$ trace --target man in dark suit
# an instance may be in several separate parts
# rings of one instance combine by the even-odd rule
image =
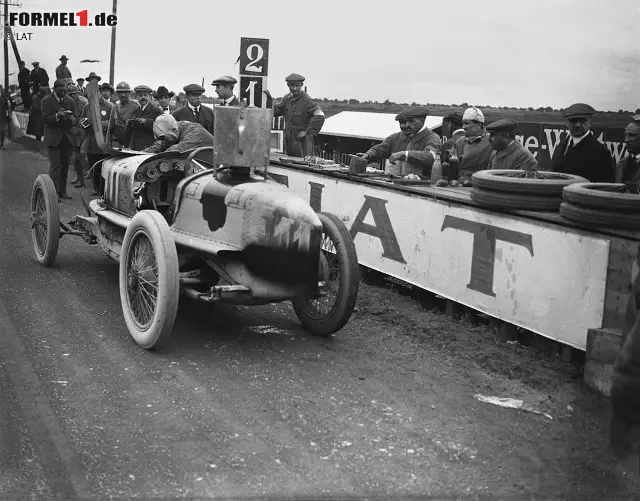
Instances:
[[[238,98],[234,95],[233,88],[237,81],[234,77],[226,75],[215,79],[212,83],[219,98],[223,100],[222,106],[239,106],[240,104]]]
[[[126,134],[128,139],[129,148],[139,151],[151,146],[154,142],[153,125],[155,118],[164,113],[161,109],[150,102],[153,90],[148,85],[138,85],[134,89],[140,108],[132,113],[131,117],[127,122],[127,130]]]
[[[66,95],[67,85],[65,80],[57,79],[54,85],[54,92],[42,99],[42,114],[45,125],[44,130],[44,144],[48,149],[50,164],[50,170],[49,174],[52,179],[57,190],[59,199],[72,199],[66,193],[67,177],[72,147],[78,145],[73,128],[74,119],[78,116],[74,99]]]
[[[171,99],[175,94],[172,90],[171,93],[167,88],[163,86],[159,86],[157,91],[153,94],[164,114],[170,114],[169,104]]]
[[[32,101],[31,95],[30,82],[30,72],[26,67],[24,61],[19,61],[19,67],[18,82],[22,100],[25,112],[30,110]]]
[[[214,134],[214,114],[212,109],[201,105],[201,98],[205,89],[199,85],[195,84],[189,84],[183,88],[187,102],[185,106],[177,109],[172,113],[176,121],[188,121],[198,123],[204,127],[209,133]]]
[[[559,143],[554,152],[551,164],[551,171],[581,176],[592,182],[614,183],[614,165],[611,153],[606,146],[599,142],[591,131],[591,118],[597,111],[589,105],[582,103],[575,103],[563,111],[563,117],[567,119],[569,135]]]
[[[622,159],[618,163],[616,167],[615,180],[616,183],[624,183],[629,182],[640,183],[640,114],[637,114],[632,117],[632,122],[625,128],[625,142],[627,149],[627,155]]]
[[[30,80],[31,85],[33,93],[38,93],[40,86],[49,86],[49,77],[45,69],[39,67],[39,63],[40,62],[36,61],[32,63],[34,69],[31,71],[29,80]]]

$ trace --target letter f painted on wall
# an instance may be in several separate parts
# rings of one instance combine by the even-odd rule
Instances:
[[[473,242],[470,283],[466,284],[468,288],[493,297],[497,296],[493,291],[496,241],[502,241],[525,247],[533,257],[532,235],[459,218],[454,216],[446,215],[440,231],[450,228],[455,229],[473,234]]]

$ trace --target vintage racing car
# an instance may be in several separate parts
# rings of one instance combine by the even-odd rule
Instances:
[[[173,152],[150,154],[125,149],[114,150],[105,145],[101,130],[96,133],[96,140],[111,156],[101,163],[100,196],[86,204],[87,215],[77,215],[68,223],[61,222],[55,185],[47,174],[41,174],[35,181],[31,196],[33,245],[38,261],[48,267],[55,261],[60,237],[68,234],[82,237],[86,242],[99,245],[106,254],[119,262],[119,287],[123,313],[130,335],[142,348],[157,348],[167,344],[175,320],[180,294],[210,302],[223,301],[239,304],[264,304],[290,300],[301,323],[314,334],[326,336],[341,329],[351,316],[357,299],[359,271],[355,246],[346,227],[336,215],[315,212],[306,201],[282,185],[267,177],[271,110],[254,108],[215,107],[216,131],[214,145],[183,153]],[[96,84],[91,83],[89,92],[92,117],[99,124]]]

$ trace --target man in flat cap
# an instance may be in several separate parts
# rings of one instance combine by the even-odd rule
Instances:
[[[632,120],[625,129],[625,144],[627,148],[627,155],[617,163],[615,177],[615,183],[622,183],[631,182],[640,183],[640,114],[637,114],[632,117]]]
[[[551,164],[551,171],[581,176],[593,182],[613,183],[615,176],[613,158],[607,147],[599,142],[591,131],[591,118],[597,111],[586,103],[575,103],[563,111],[563,117],[567,119],[569,133],[566,138],[559,143],[554,152]]]
[[[517,128],[518,122],[510,119],[501,119],[490,124],[485,128],[490,135],[490,142],[494,151],[491,153],[490,160],[489,169],[507,169],[536,170],[538,166],[538,162],[530,152],[516,138],[515,132]]]
[[[145,152],[154,153],[158,153],[166,151],[172,151],[183,152],[206,146],[213,146],[214,142],[214,137],[199,124],[193,122],[185,121],[177,122],[172,115],[162,115],[155,119],[153,127],[153,132],[156,139],[153,145],[143,150]]]
[[[465,134],[463,137],[459,138],[452,153],[459,161],[459,179],[470,179],[473,173],[487,169],[489,165],[489,161],[492,151],[489,135],[485,129],[485,119],[481,110],[476,107],[468,107],[463,114],[463,127]]]
[[[222,106],[239,106],[240,102],[233,92],[233,88],[237,81],[233,76],[224,76],[216,78],[212,83],[215,87],[215,91],[219,98],[223,100]]]
[[[42,114],[45,125],[44,130],[44,144],[48,149],[50,165],[49,174],[53,181],[57,191],[59,200],[72,198],[67,193],[67,180],[70,158],[73,146],[77,145],[76,137],[73,131],[73,125],[77,117],[75,101],[66,95],[67,85],[65,80],[57,79],[54,85],[54,92],[42,99]]]
[[[78,78],[77,80],[76,78],[77,85],[76,85],[80,94],[86,98],[86,90],[84,86],[84,83],[85,79],[83,78]]]
[[[154,141],[153,128],[153,123],[158,116],[163,114],[162,110],[157,106],[150,102],[153,90],[147,85],[138,85],[134,89],[140,108],[133,113],[130,119],[127,120],[127,126],[126,137],[128,141],[129,148],[140,151],[152,145]]]
[[[66,55],[62,55],[59,60],[61,61],[60,65],[55,69],[56,79],[67,80],[67,83],[73,83],[72,76],[70,70],[67,65],[68,59]]]
[[[389,136],[381,143],[374,146],[365,153],[356,154],[369,162],[383,159],[387,159],[396,168],[391,168],[389,172],[393,174],[412,174],[428,176],[435,159],[434,154],[441,155],[441,138],[426,126],[425,120],[429,113],[427,109],[420,107],[411,107],[402,111],[395,118],[399,123],[400,131]],[[402,173],[402,165],[397,162],[405,162],[405,169]]]
[[[45,69],[40,68],[38,60],[33,62],[32,61],[33,69],[30,74],[30,80],[33,92],[34,93],[38,93],[41,86],[49,87],[49,77]]]
[[[314,138],[320,131],[324,123],[325,117],[320,107],[302,88],[305,78],[301,75],[292,72],[285,80],[290,91],[279,103],[273,103],[274,117],[283,116],[285,120],[284,141],[284,151],[286,155],[302,157],[314,155]],[[266,89],[267,103],[273,100],[270,92]]]
[[[164,86],[159,86],[157,90],[154,94],[154,96],[163,112],[163,114],[170,114],[169,106],[171,99],[175,94],[174,92],[170,91]]]
[[[441,163],[448,162],[452,151],[455,147],[455,145],[459,139],[465,135],[465,131],[462,127],[463,123],[463,113],[460,111],[454,111],[444,117],[444,122],[448,124],[450,135],[449,139],[442,144]]]
[[[131,88],[127,82],[121,81],[116,86],[116,93],[119,99],[115,104],[107,139],[107,143],[113,145],[113,147],[124,147],[128,145],[126,135],[127,123],[140,108],[138,104],[130,99],[131,93]]]
[[[188,121],[198,123],[204,127],[210,134],[214,135],[214,114],[213,109],[202,105],[201,100],[205,89],[199,85],[195,84],[189,84],[183,88],[187,102],[185,106],[177,109],[172,113],[176,121]]]

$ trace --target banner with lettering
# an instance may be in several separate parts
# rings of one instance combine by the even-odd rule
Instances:
[[[269,174],[309,201],[314,209],[334,213],[347,225],[355,242],[360,263],[384,273],[433,292],[495,317],[580,349],[585,350],[587,329],[602,326],[610,241],[605,237],[518,216],[506,215],[387,189],[299,170],[271,165]]]

